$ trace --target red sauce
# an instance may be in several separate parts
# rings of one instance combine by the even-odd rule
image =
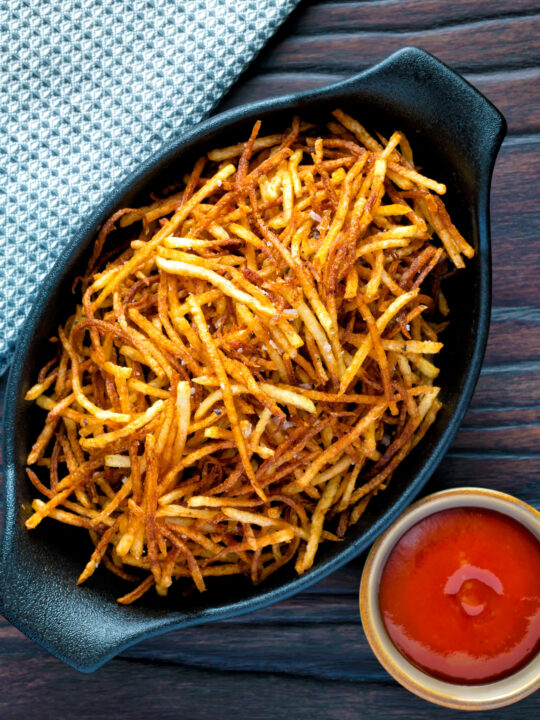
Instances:
[[[506,677],[525,665],[540,649],[540,543],[530,531],[509,516],[490,510],[468,507],[441,511],[423,519],[404,534],[392,550],[382,573],[379,600],[384,623],[390,638],[403,655],[416,666],[437,678],[462,684],[482,684]]]

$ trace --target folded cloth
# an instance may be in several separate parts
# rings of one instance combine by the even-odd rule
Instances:
[[[86,215],[144,158],[159,148],[170,137],[189,128],[207,115],[299,0],[0,0],[0,66],[2,70],[0,89],[0,235],[0,373],[6,370],[21,324],[30,307],[37,288]]]

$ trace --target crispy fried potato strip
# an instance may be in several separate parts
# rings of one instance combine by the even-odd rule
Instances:
[[[258,121],[247,139],[198,159],[190,172],[160,196],[152,195],[144,207],[118,210],[99,235],[74,313],[58,328],[53,359],[46,363],[25,398],[45,411],[43,426],[27,457],[27,476],[37,492],[25,524],[29,530],[50,519],[87,530],[95,547],[77,582],[87,582],[102,564],[130,584],[118,602],[129,605],[151,590],[165,596],[173,587],[205,591],[214,577],[244,574],[257,584],[289,562],[302,574],[314,566],[320,542],[338,542],[367,509],[371,497],[387,486],[396,467],[428,431],[440,407],[436,356],[444,346],[438,336],[450,309],[440,285],[453,266],[460,269],[475,252],[453,223],[441,198],[447,187],[417,170],[408,140],[397,130],[386,140],[338,108],[324,128],[302,123],[297,117],[282,133],[263,135]]]

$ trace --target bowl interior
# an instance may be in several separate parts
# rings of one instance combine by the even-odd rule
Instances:
[[[41,289],[21,337],[8,387],[4,430],[7,492],[2,564],[4,581],[3,600],[6,614],[17,615],[18,625],[44,645],[55,645],[50,640],[51,626],[42,632],[32,628],[31,614],[17,606],[17,597],[32,595],[32,603],[49,602],[52,594],[67,609],[77,605],[77,617],[84,618],[86,612],[100,621],[112,649],[118,627],[151,631],[167,626],[197,622],[259,607],[308,585],[363,550],[416,494],[434,470],[461,419],[479,371],[487,331],[490,283],[486,205],[492,161],[487,163],[485,177],[478,176],[479,157],[464,151],[463,129],[432,119],[444,110],[433,109],[429,122],[424,109],[409,101],[406,86],[402,93],[376,92],[345,84],[224,114],[149,161],[89,221],[74,238],[75,249],[61,259]],[[322,543],[313,568],[299,580],[292,565],[272,575],[262,586],[254,587],[246,578],[214,578],[205,594],[193,593],[184,598],[180,582],[165,599],[151,593],[127,609],[116,604],[115,598],[126,592],[129,585],[101,568],[86,585],[75,589],[75,582],[92,549],[87,533],[50,521],[43,522],[36,531],[26,532],[23,525],[35,493],[24,473],[24,460],[43,423],[43,411],[22,400],[27,389],[34,383],[39,369],[51,355],[49,340],[77,302],[71,290],[73,280],[85,268],[98,227],[116,208],[148,203],[148,194],[181,179],[196,158],[210,149],[246,139],[256,118],[263,119],[262,133],[287,128],[294,113],[309,122],[325,123],[337,106],[359,119],[367,127],[388,136],[395,129],[404,130],[412,145],[416,162],[424,173],[448,185],[445,201],[454,222],[476,249],[477,254],[458,275],[448,279],[444,287],[451,310],[451,324],[442,337],[445,346],[439,357],[443,408],[422,442],[397,469],[387,489],[376,496],[356,526],[350,529],[342,544]],[[81,630],[72,629],[74,637],[82,637],[85,621]],[[478,96],[479,107],[487,102]]]

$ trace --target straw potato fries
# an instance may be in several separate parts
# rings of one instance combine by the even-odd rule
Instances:
[[[175,578],[188,578],[203,592],[209,576],[245,574],[256,584],[290,561],[300,574],[312,567],[320,542],[339,542],[435,419],[440,404],[433,357],[443,348],[438,338],[449,309],[440,288],[443,277],[475,253],[450,220],[440,196],[446,188],[415,169],[410,145],[402,133],[374,137],[354,119],[337,109],[324,129],[295,120],[284,133],[261,137],[259,121],[246,142],[209,152],[178,185],[143,208],[119,210],[101,229],[85,278],[80,278],[80,304],[54,337],[55,357],[44,366],[26,397],[47,412],[44,426],[29,454],[27,475],[44,499],[35,499],[26,526],[32,530],[46,517],[87,530],[95,548],[78,581],[87,580],[100,564],[137,586],[117,601],[128,605],[153,587],[164,596]]]

